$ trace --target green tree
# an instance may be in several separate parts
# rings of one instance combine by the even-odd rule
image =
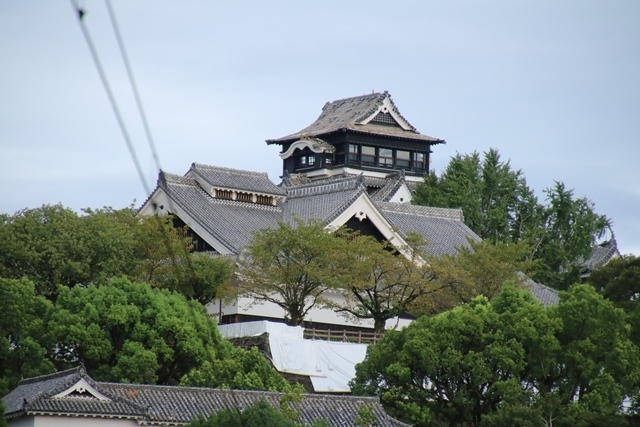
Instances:
[[[46,357],[46,346],[40,341],[45,331],[41,315],[51,306],[50,302],[43,297],[36,295],[33,283],[25,279],[18,280],[0,278],[0,333],[0,397],[16,386],[22,376],[31,377],[43,374],[54,372],[54,366]]]
[[[232,276],[235,270],[234,260],[230,258],[214,257],[205,253],[198,253],[182,252],[176,261],[161,279],[154,283],[157,286],[179,292],[188,299],[197,301],[204,306],[217,299],[225,296],[233,291],[229,287]]]
[[[441,257],[427,257],[427,263],[432,279],[432,286],[437,292],[419,297],[408,307],[410,312],[416,316],[439,313],[469,302],[478,295],[486,296],[490,300],[497,296],[501,290],[503,283],[508,281],[525,288],[526,274],[534,267],[535,263],[529,259],[530,249],[526,242],[510,243],[499,242],[494,244],[486,240],[478,242],[469,241],[469,247],[460,247],[455,254],[448,254]]]
[[[613,259],[603,266],[591,272],[587,282],[591,285],[606,298],[612,301],[617,307],[622,308],[629,313],[634,311],[640,304],[640,258],[633,255],[626,255],[621,257]]]
[[[1,399],[0,401],[0,427],[7,427],[7,424],[5,418],[5,410],[4,403]]]
[[[266,229],[256,232],[251,242],[247,245],[240,261],[239,279],[236,284],[238,293],[253,299],[257,302],[270,302],[284,309],[287,324],[296,326],[301,324],[309,310],[316,305],[324,292],[333,286],[332,273],[338,240],[319,222],[305,223],[299,220],[295,224],[281,223],[274,229]]]
[[[400,252],[388,242],[379,242],[373,237],[343,231],[339,232],[337,241],[341,246],[336,249],[339,254],[334,265],[335,282],[340,284],[332,288],[333,292],[341,294],[343,298],[325,298],[322,303],[340,314],[355,321],[370,319],[374,320],[374,330],[379,333],[384,332],[386,320],[393,318],[406,311],[418,298],[424,298],[440,290],[433,286],[432,270],[423,262],[424,252],[420,249],[425,243],[416,236],[409,236],[410,244]]]
[[[58,299],[46,316],[45,327],[51,351],[50,356],[59,369],[83,362],[93,377],[100,380],[143,383],[178,384],[186,374],[195,375],[193,371],[211,366],[224,368],[226,377],[213,377],[209,382],[201,378],[199,386],[238,386],[242,388],[279,389],[285,383],[261,355],[236,349],[220,336],[213,320],[207,317],[202,306],[194,301],[188,301],[181,295],[147,285],[132,283],[125,279],[115,279],[108,285],[69,288],[61,287]]]
[[[578,285],[563,294],[559,306],[543,308],[528,292],[507,285],[490,303],[485,297],[477,297],[470,303],[433,317],[422,317],[402,331],[388,331],[378,343],[369,347],[365,361],[357,366],[352,389],[355,393],[378,395],[391,413],[418,426],[444,424],[452,426],[563,425],[594,426],[626,421],[620,410],[623,398],[635,396],[639,382],[638,349],[630,340],[625,315],[588,286]]]
[[[280,375],[266,360],[264,355],[259,352],[257,348],[253,347],[249,351],[231,345],[228,341],[224,341],[220,347],[220,357],[213,360],[208,360],[190,371],[181,381],[182,385],[205,387],[226,388],[242,390],[263,390],[285,392],[291,392],[292,388],[285,378]]]
[[[523,223],[524,219],[538,214],[535,209],[530,209],[532,203],[536,203],[535,197],[527,185],[521,170],[512,170],[509,161],[502,161],[497,150],[489,149],[482,160],[477,152],[470,154],[457,154],[453,156],[442,175],[438,177],[433,173],[417,186],[413,200],[414,204],[462,209],[465,219],[465,223],[481,237],[494,243],[519,239],[528,232],[528,227]]]
[[[578,261],[589,257],[597,239],[601,238],[610,227],[610,223],[606,216],[596,214],[594,203],[585,198],[574,198],[573,190],[569,190],[560,182],[556,182],[553,188],[545,190],[547,197],[548,203],[544,211],[543,221],[540,228],[543,232],[535,244],[534,258],[541,260],[533,279],[557,289],[567,289],[570,285],[580,282],[580,266]]]
[[[273,406],[265,400],[263,399],[247,407],[242,412],[238,409],[223,409],[213,414],[206,418],[201,418],[193,421],[186,426],[189,427],[302,427],[304,424],[295,421],[291,419],[281,410]],[[312,427],[326,427],[328,426],[322,419],[312,423]]]
[[[127,232],[129,218],[133,217],[131,210],[115,211],[108,209],[88,212],[84,217],[58,204],[34,209],[25,209],[12,216],[3,215],[1,219],[0,236],[0,277],[19,279],[25,277],[33,281],[39,294],[55,299],[56,285],[61,284],[69,286],[90,284],[128,271],[131,261],[130,237]]]
[[[539,203],[533,191],[528,187],[522,171],[511,169],[509,161],[502,161],[497,150],[491,148],[482,159],[478,153],[454,156],[440,177],[432,174],[417,186],[413,200],[414,204],[463,209],[465,224],[483,239],[493,243],[527,242],[530,246],[533,259],[540,260],[532,276],[535,280],[558,289],[567,289],[571,284],[579,282],[579,268],[580,260],[587,258],[597,240],[601,238],[610,226],[607,217],[596,213],[594,204],[586,198],[578,198],[560,182],[556,182],[553,187],[545,190],[546,204]]]
[[[84,209],[81,215],[59,205],[23,210],[12,216],[4,215],[0,217],[0,277],[20,279],[26,277],[36,285],[36,291],[52,300],[57,297],[57,285],[74,286],[107,283],[111,278],[125,276],[136,282],[143,282],[180,292],[188,298],[197,300],[204,305],[216,298],[225,288],[234,269],[231,260],[192,253],[193,242],[186,234],[186,229],[174,227],[172,216],[138,218],[132,208],[117,210],[106,208],[96,210]]]
[[[183,297],[165,290],[154,289],[147,285],[132,283],[124,279],[115,279],[109,285],[69,288],[61,287],[55,307],[48,313],[45,325],[52,344],[55,349],[51,356],[58,367],[62,368],[82,362],[96,379],[129,382],[175,384],[188,372],[205,361],[215,359],[221,338],[217,333],[213,321],[206,317],[204,310],[199,304],[187,302]]]

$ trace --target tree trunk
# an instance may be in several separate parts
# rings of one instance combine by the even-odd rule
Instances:
[[[386,319],[382,319],[374,318],[374,332],[377,334],[381,334],[385,332]]]

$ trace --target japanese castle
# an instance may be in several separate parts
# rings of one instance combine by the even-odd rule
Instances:
[[[283,168],[282,183],[276,184],[264,173],[193,163],[184,176],[162,171],[155,189],[140,209],[141,215],[174,214],[177,226],[187,225],[197,243],[196,250],[210,252],[222,256],[237,256],[252,239],[253,232],[297,219],[322,221],[327,227],[345,226],[390,242],[398,248],[405,247],[408,233],[417,232],[428,242],[427,250],[435,255],[452,254],[459,247],[468,245],[468,239],[478,241],[479,237],[464,224],[462,210],[410,205],[412,191],[428,172],[432,147],[446,142],[442,139],[421,134],[401,114],[388,93],[384,92],[348,98],[326,103],[316,121],[296,133],[265,141],[270,145],[280,146]],[[208,307],[210,314],[218,316],[221,324],[257,320],[278,320],[285,316],[281,309],[268,303],[255,305],[241,298],[230,306],[219,302]],[[354,325],[331,311],[323,309],[311,309],[306,322],[332,329],[343,329],[347,327],[371,327],[366,321],[359,325]],[[545,304],[557,303],[557,292],[532,282],[531,291]],[[388,324],[401,325],[403,319],[396,319]]]

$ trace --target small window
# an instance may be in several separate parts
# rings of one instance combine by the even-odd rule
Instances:
[[[315,156],[311,155],[309,156],[308,157],[307,163],[309,166],[313,166],[315,163]]]
[[[358,145],[354,144],[349,144],[349,159],[352,161],[359,161]]]
[[[391,149],[381,148],[379,150],[379,164],[383,166],[393,166],[393,153]]]
[[[376,156],[375,147],[363,146],[362,147],[362,152],[361,156],[363,164],[366,163],[370,164],[374,164],[375,162]]]
[[[414,153],[414,160],[413,167],[417,169],[424,169],[425,163],[425,154],[423,153]]]
[[[406,168],[410,167],[410,152],[406,151],[397,150],[396,153],[396,165],[400,167]]]

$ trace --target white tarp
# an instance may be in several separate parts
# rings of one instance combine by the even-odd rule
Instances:
[[[355,364],[365,359],[367,345],[316,340],[303,340],[303,327],[292,327],[279,323],[274,323],[266,321],[260,321],[218,326],[221,333],[225,338],[236,338],[261,335],[265,332],[269,334],[269,343],[274,365],[278,371],[309,376],[316,392],[349,392],[348,382],[355,376]]]

